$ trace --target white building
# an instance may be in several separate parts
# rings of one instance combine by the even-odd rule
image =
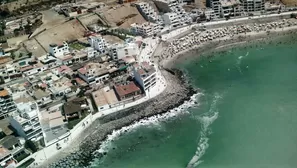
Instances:
[[[16,163],[17,163],[15,159],[13,157],[12,153],[7,149],[3,147],[0,147],[0,166],[3,167],[7,167],[12,168],[16,167]]]
[[[16,107],[11,95],[9,93],[6,89],[2,88],[0,88],[0,118],[2,119],[7,117],[12,113],[16,111]]]
[[[242,0],[242,4],[243,6],[244,12],[251,13],[264,11],[265,9],[265,0]]]
[[[178,14],[174,13],[165,13],[163,16],[164,21],[165,25],[171,25],[173,27],[177,27],[181,25],[181,24]]]
[[[154,67],[148,64],[150,63],[146,62],[142,62],[142,63],[134,65],[133,70],[134,77],[137,82],[141,87],[144,91],[146,91],[152,87],[156,85],[156,71]]]
[[[109,46],[107,41],[101,36],[99,35],[95,35],[97,36],[90,36],[88,39],[88,41],[91,46],[92,47],[100,53],[98,54],[103,54],[107,52],[107,50],[108,46]]]
[[[139,24],[135,23],[131,24],[131,32],[137,35],[147,36],[151,36],[160,32],[161,31],[161,27],[160,25],[155,23],[146,22],[142,24]]]
[[[10,122],[11,126],[15,129],[18,135],[28,140],[36,141],[42,138],[43,136],[41,127],[38,116],[39,110],[37,104],[32,102],[27,102],[29,103],[18,103],[17,106],[18,111],[18,115],[11,117],[10,118]]]
[[[64,41],[63,44],[59,45],[55,44],[50,44],[49,47],[49,53],[53,56],[57,57],[62,56],[67,53],[69,53],[69,47],[67,43],[67,42]]]
[[[89,84],[101,84],[105,81],[109,79],[109,69],[108,65],[104,64],[96,63],[89,62],[91,63],[86,64],[83,68],[78,69],[78,73],[79,77],[83,79],[83,80]]]
[[[4,66],[6,67],[0,70],[1,75],[4,80],[5,83],[10,81],[16,78],[22,77],[22,73],[20,71],[19,67],[15,66],[17,65],[11,64],[7,64]]]
[[[138,43],[134,40],[136,39],[127,39],[124,44],[117,44],[119,43],[114,44],[109,47],[109,55],[110,55],[112,59],[116,60],[121,59],[128,56],[135,56],[139,55],[140,52]]]
[[[140,3],[136,3],[136,6],[138,10],[141,14],[146,20],[151,22],[155,22],[157,21],[159,17],[156,11],[155,10],[149,3],[145,2],[138,2]]]

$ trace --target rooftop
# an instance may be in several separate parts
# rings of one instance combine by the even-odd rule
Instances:
[[[119,96],[121,97],[141,90],[140,89],[137,85],[136,87],[136,84],[133,82],[128,83],[130,84],[123,85],[119,85],[115,86],[115,89]]]
[[[10,135],[14,132],[10,129],[10,123],[8,119],[4,119],[0,120],[0,128],[2,132],[6,135]]]
[[[107,104],[111,105],[117,103],[118,101],[118,100],[113,89],[108,88],[110,87],[105,87],[105,88],[98,90],[92,93],[92,95],[96,105],[99,106],[107,105]]]
[[[1,90],[0,91],[0,97],[5,97],[9,95],[8,91],[5,89]]]
[[[0,147],[0,159],[1,159],[6,156],[10,154],[9,150],[3,147]]]
[[[4,147],[8,149],[12,147],[16,144],[19,143],[19,138],[16,137],[12,135],[8,135],[10,136],[5,136],[2,140],[1,138],[0,144]]]

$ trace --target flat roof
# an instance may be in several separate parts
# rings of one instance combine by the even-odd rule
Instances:
[[[4,97],[9,95],[8,91],[5,89],[4,89],[0,91],[0,97]]]
[[[136,84],[134,82],[130,82],[130,83],[125,85],[121,85],[115,86],[115,89],[118,94],[120,97],[123,96],[127,95],[131,93],[133,93],[141,90],[140,89],[137,85],[136,87]]]

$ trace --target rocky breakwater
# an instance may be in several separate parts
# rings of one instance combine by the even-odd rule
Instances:
[[[141,119],[145,119],[158,114],[165,113],[189,100],[191,96],[198,91],[192,88],[187,79],[181,71],[175,69],[173,70],[164,70],[163,68],[162,72],[167,82],[167,86],[165,90],[161,94],[154,98],[144,103],[129,109],[108,115],[95,121],[84,133],[81,137],[87,136],[83,139],[79,146],[79,150],[61,159],[56,162],[51,164],[50,167],[57,168],[61,167],[65,168],[70,167],[85,167],[90,164],[93,159],[106,155],[106,152],[94,152],[99,149],[102,142],[107,136],[107,135],[112,133],[113,131],[134,123]]]

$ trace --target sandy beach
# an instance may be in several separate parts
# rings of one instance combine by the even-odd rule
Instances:
[[[194,56],[200,56],[200,55],[212,52],[217,52],[231,48],[235,46],[251,44],[255,43],[259,41],[263,41],[265,43],[271,42],[272,41],[279,37],[282,37],[286,35],[295,34],[297,33],[297,25],[292,26],[288,27],[277,28],[270,30],[269,29],[269,33],[266,31],[252,32],[236,34],[237,35],[225,37],[213,39],[213,40],[201,43],[195,44],[180,51],[176,53],[170,53],[168,57],[163,57],[159,62],[160,66],[162,66],[171,69],[169,68],[174,68],[174,67],[178,62],[183,61],[190,58]]]

